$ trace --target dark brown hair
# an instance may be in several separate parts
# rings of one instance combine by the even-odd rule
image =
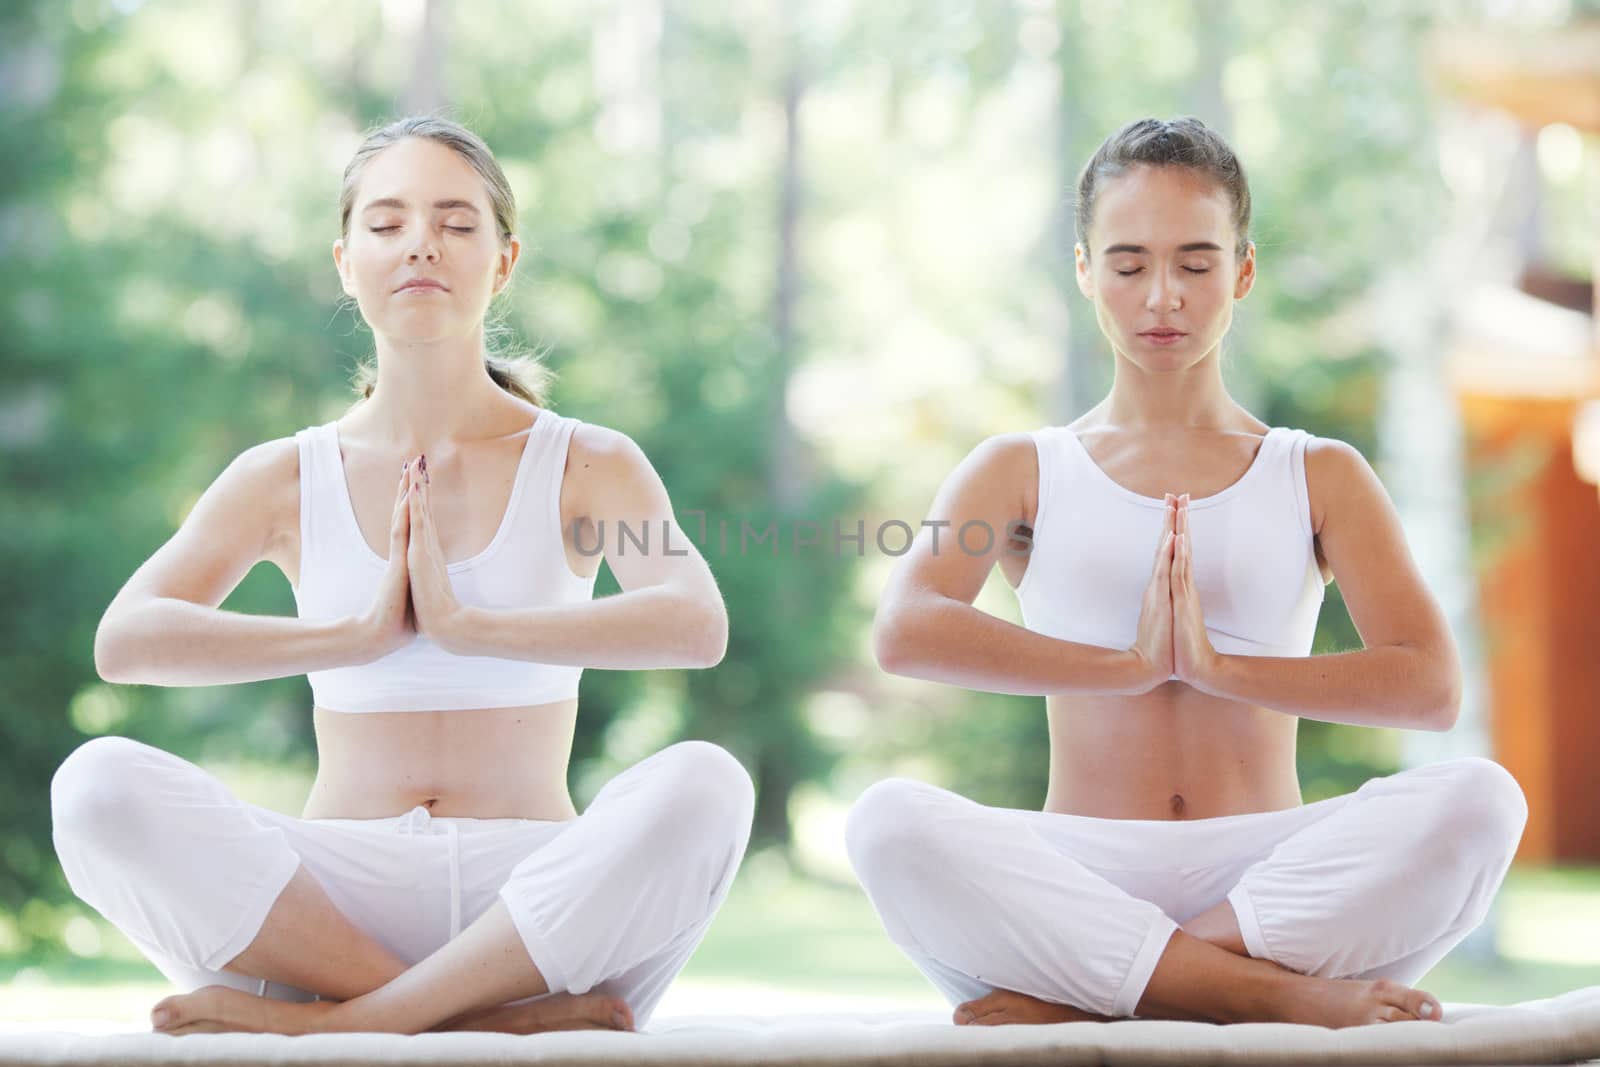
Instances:
[[[1076,239],[1083,245],[1086,258],[1089,253],[1088,235],[1099,190],[1108,182],[1135,166],[1178,167],[1192,170],[1208,178],[1229,194],[1233,205],[1233,220],[1237,236],[1236,255],[1241,260],[1248,251],[1251,198],[1243,166],[1227,142],[1199,119],[1186,116],[1165,120],[1146,118],[1131,122],[1105,139],[1082,170],[1078,181],[1075,214]]]
[[[502,248],[508,245],[516,227],[516,207],[509,181],[484,140],[461,124],[437,114],[404,117],[369,131],[345,168],[339,200],[341,236],[348,239],[348,227],[361,174],[368,160],[405,138],[427,139],[452,149],[477,171],[485,184]],[[553,375],[536,354],[505,343],[511,331],[495,318],[485,322],[485,367],[491,378],[503,389],[541,408],[547,406],[546,397]],[[370,397],[379,372],[374,358],[359,362],[351,383],[362,398]]]

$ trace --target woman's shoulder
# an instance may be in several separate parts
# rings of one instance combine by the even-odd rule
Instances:
[[[1034,433],[1025,431],[994,434],[985,438],[972,448],[946,479],[943,492],[949,492],[973,509],[982,510],[985,501],[997,502],[1006,508],[1008,514],[1025,514],[1031,520],[1034,510],[1040,471],[1040,461]]]
[[[961,465],[967,475],[989,481],[1013,481],[1022,486],[1037,481],[1039,462],[1036,436],[1040,431],[1013,431],[990,435],[982,440],[970,450]]]
[[[639,487],[659,483],[659,477],[649,459],[632,437],[622,431],[595,423],[574,420],[575,424],[568,440],[565,472],[566,482],[587,500],[587,494],[597,492],[607,495],[620,491],[630,492]]]
[[[1369,472],[1373,469],[1366,458],[1358,448],[1338,438],[1319,436],[1306,432],[1306,439],[1304,455],[1308,479],[1318,477],[1330,483]]]
[[[1314,532],[1320,532],[1328,511],[1346,501],[1384,491],[1380,479],[1362,452],[1353,445],[1334,437],[1321,437],[1308,434],[1304,455],[1305,478]]]
[[[245,448],[229,464],[224,474],[249,489],[274,499],[284,491],[298,493],[300,470],[300,453],[299,442],[295,434],[264,441]]]
[[[632,438],[622,431],[592,422],[573,420],[576,424],[573,428],[569,446],[569,462],[577,460],[596,465],[609,465],[643,457],[643,452]]]
[[[233,499],[251,502],[259,519],[267,525],[269,543],[277,543],[285,534],[298,531],[300,499],[300,457],[299,444],[295,434],[264,441],[246,448],[237,455],[217,477],[214,484]]]

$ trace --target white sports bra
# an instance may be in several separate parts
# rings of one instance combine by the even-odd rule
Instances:
[[[528,434],[504,517],[491,542],[474,557],[445,565],[454,595],[463,605],[501,610],[590,600],[596,578],[574,576],[566,560],[559,510],[560,489],[570,439],[579,422],[541,408]],[[450,710],[534,705],[576,697],[583,668],[485,656],[460,656],[445,652],[419,633],[413,642],[371,663],[307,672],[316,706],[342,712]],[[360,531],[348,491],[335,422],[299,430],[301,556],[298,586],[294,590],[299,618],[334,619],[362,613],[370,607],[387,561],[375,554]]]
[[[1314,549],[1304,466],[1307,431],[1275,426],[1266,434],[1250,467],[1238,481],[1212,496],[1190,500],[1188,507],[1194,574],[1212,647],[1222,654],[1302,658],[1310,653],[1324,588]],[[1038,455],[1039,485],[1031,555],[1017,594],[1027,628],[1069,641],[1121,649],[1133,647],[1144,589],[1150,578],[1164,518],[1162,499],[1138,495],[1110,478],[1093,461],[1077,434],[1063,426],[1032,431]]]

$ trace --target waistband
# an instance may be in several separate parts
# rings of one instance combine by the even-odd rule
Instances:
[[[443,834],[451,831],[464,832],[524,827],[544,824],[554,820],[538,820],[522,818],[494,818],[490,819],[459,816],[435,817],[425,805],[418,805],[402,815],[367,819],[323,818],[304,820],[318,825],[335,826],[401,834]]]
[[[1281,810],[1196,819],[1150,820],[1101,818],[1012,808],[1047,840],[1072,842],[1070,846],[1098,864],[1132,870],[1164,870],[1207,865],[1219,857],[1272,848],[1284,838],[1335,813],[1355,796],[1351,793]]]

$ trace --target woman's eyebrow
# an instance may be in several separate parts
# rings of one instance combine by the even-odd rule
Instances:
[[[478,213],[477,207],[469,201],[457,199],[447,199],[434,202],[433,207],[440,210],[463,209]],[[392,208],[403,209],[408,206],[404,201],[396,198],[389,197],[374,200],[365,205],[362,210],[365,211],[374,208]]]
[[[1116,244],[1103,249],[1103,255],[1118,253],[1148,254],[1149,249],[1142,245],[1128,244]],[[1201,251],[1224,251],[1219,245],[1211,242],[1192,242],[1179,246],[1178,251],[1182,252]]]

